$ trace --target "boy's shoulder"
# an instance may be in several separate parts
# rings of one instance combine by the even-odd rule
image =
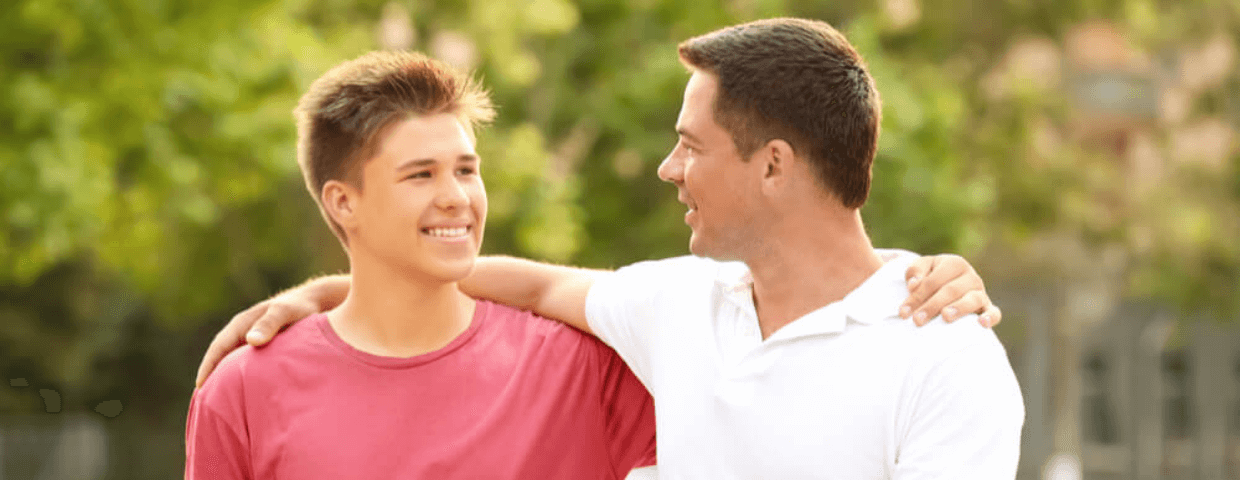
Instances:
[[[502,336],[514,341],[544,343],[555,348],[578,347],[586,347],[595,348],[603,346],[602,342],[591,335],[558,321],[540,316],[530,311],[505,304],[480,300],[477,308],[485,308],[486,322],[489,328],[497,330],[491,336]]]
[[[283,361],[293,359],[304,354],[306,350],[321,344],[308,338],[315,336],[319,329],[318,323],[322,314],[315,314],[291,325],[275,336],[264,346],[254,347],[247,344],[239,347],[226,355],[208,377],[201,389],[209,392],[214,390],[243,388],[247,380],[256,376],[261,376]]]

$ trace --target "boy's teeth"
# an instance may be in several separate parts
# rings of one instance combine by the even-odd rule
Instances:
[[[466,227],[457,227],[455,228],[429,228],[428,232],[431,236],[440,237],[458,237],[466,235],[468,228]]]

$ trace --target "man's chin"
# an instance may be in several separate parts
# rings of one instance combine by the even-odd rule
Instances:
[[[714,246],[709,245],[696,235],[690,238],[689,249],[691,254],[698,257],[706,258],[722,262],[742,261],[742,257],[734,252],[729,252]]]
[[[696,256],[706,258],[718,259],[718,253],[707,247],[704,241],[695,234],[690,237],[689,247],[690,253]]]

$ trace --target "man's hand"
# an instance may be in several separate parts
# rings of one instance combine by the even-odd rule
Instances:
[[[979,313],[979,324],[990,328],[1001,322],[1001,310],[992,303],[985,290],[984,283],[973,267],[961,256],[945,254],[918,258],[905,272],[910,294],[898,312],[902,318],[911,318],[919,327],[940,314],[945,321],[951,322],[968,313]]]
[[[265,300],[234,316],[224,328],[216,334],[199,366],[195,384],[200,387],[211,372],[226,355],[245,343],[255,346],[264,345],[282,328],[308,316],[331,309],[340,303],[348,293],[349,279],[344,276],[319,278]]]

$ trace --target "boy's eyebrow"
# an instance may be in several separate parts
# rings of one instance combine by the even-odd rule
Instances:
[[[436,160],[432,158],[427,158],[423,159],[414,159],[408,160],[400,164],[396,170],[399,171],[415,168],[420,168],[430,166],[436,163]]]
[[[437,160],[433,158],[425,158],[421,159],[414,159],[408,160],[400,164],[396,169],[397,171],[401,171],[414,168],[423,168],[436,164]],[[464,154],[457,157],[457,162],[476,163],[480,160],[478,156],[474,154]]]

